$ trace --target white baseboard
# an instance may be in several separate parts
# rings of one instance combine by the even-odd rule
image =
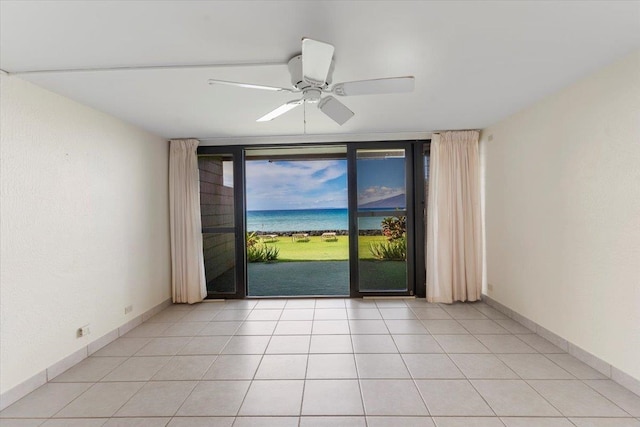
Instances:
[[[47,383],[47,373],[45,369],[25,381],[0,395],[0,410],[4,409],[21,398]]]
[[[100,349],[144,322],[167,307],[172,303],[171,299],[167,299],[144,313],[129,321],[69,355],[42,371],[0,395],[0,411],[4,409],[15,402],[38,388],[83,360]]]
[[[626,388],[640,396],[640,380],[635,378],[585,350],[570,342],[564,338],[546,329],[535,322],[519,314],[488,296],[483,294],[482,299],[485,303],[511,318],[568,353],[572,355],[584,363]]]
[[[53,365],[46,369],[47,377],[47,381],[50,381],[54,378],[88,357],[88,346],[86,346],[64,358]]]

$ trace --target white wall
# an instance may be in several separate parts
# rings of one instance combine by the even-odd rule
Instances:
[[[168,211],[168,147],[166,141],[107,115],[13,77],[1,76],[0,167],[1,174],[0,315],[0,392],[4,392],[170,297],[170,261]],[[76,330],[85,324],[91,324],[91,335],[77,339]],[[124,316],[124,307],[131,304],[134,312]]]
[[[488,295],[503,304],[639,380],[640,378],[640,51],[629,56],[483,131],[481,141],[486,169],[486,209],[487,269]]]

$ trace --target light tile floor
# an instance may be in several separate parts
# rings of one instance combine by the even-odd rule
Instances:
[[[304,426],[388,426],[487,427],[640,426],[640,398],[542,338],[483,303],[445,305],[429,304],[422,300],[281,299],[277,300],[246,300],[171,306],[0,413],[0,426],[214,426]]]

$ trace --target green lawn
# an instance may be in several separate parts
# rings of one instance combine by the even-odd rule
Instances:
[[[348,260],[349,256],[349,236],[338,236],[336,241],[322,241],[320,236],[310,236],[308,241],[298,241],[294,242],[290,237],[282,236],[275,242],[265,243],[270,246],[276,246],[279,250],[278,261],[333,261]],[[382,236],[360,236],[359,241],[359,255],[360,259],[374,259],[369,250],[369,243],[376,242],[385,242],[386,238]]]
[[[252,263],[247,266],[249,295],[254,296],[328,295],[349,295],[349,236],[340,236],[334,241],[322,241],[320,236],[310,236],[308,241],[292,241],[291,237],[282,236],[276,241],[265,244],[279,248],[278,263]],[[376,242],[387,242],[384,236],[360,236],[358,269],[359,273],[359,289],[366,291],[405,291],[407,286],[405,261],[381,261],[373,259],[368,244]]]

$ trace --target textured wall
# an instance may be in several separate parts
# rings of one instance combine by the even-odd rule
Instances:
[[[109,116],[14,77],[2,76],[0,92],[1,179],[0,310],[0,392],[4,392],[170,297],[170,262],[168,208],[168,149],[166,141]],[[86,324],[91,324],[91,335],[77,339],[75,330]],[[124,307],[133,304],[133,311],[125,316]]]
[[[640,51],[626,58],[511,117],[483,131],[482,140],[485,164],[487,264],[488,295],[496,300],[634,377],[640,379],[640,241]]]

